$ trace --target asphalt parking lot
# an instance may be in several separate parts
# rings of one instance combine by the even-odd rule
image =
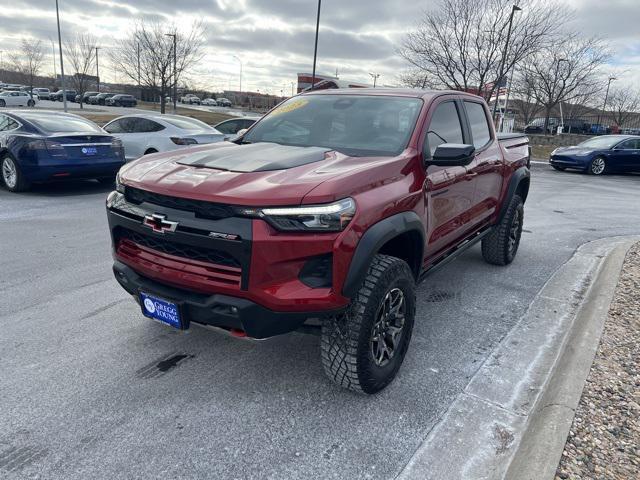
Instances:
[[[597,177],[552,171],[548,166],[533,165],[532,191],[525,209],[525,231],[518,258],[507,269],[484,264],[477,246],[429,278],[419,287],[416,327],[405,363],[396,381],[378,396],[364,397],[340,389],[325,379],[320,363],[318,339],[297,333],[261,342],[242,341],[197,327],[184,334],[144,319],[137,306],[112,279],[110,249],[104,205],[107,189],[91,181],[36,187],[31,193],[16,195],[0,189],[0,406],[0,472],[3,478],[111,479],[116,478],[381,478],[394,478],[500,340],[511,330],[553,272],[569,258],[580,244],[599,238],[640,233],[639,175]]]

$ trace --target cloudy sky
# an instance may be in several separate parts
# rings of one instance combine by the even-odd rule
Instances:
[[[126,35],[136,18],[145,18],[173,22],[180,26],[188,26],[196,19],[203,20],[207,38],[206,57],[191,75],[199,86],[214,89],[238,88],[240,64],[234,55],[242,59],[244,68],[243,88],[277,93],[290,91],[297,73],[311,71],[317,2],[313,0],[60,0],[63,38],[77,32],[90,32],[97,36],[104,52],[114,44],[114,39]],[[434,6],[436,1],[394,0],[323,0],[318,71],[322,73],[334,74],[337,68],[340,78],[361,82],[370,82],[369,72],[381,73],[380,84],[395,84],[405,65],[395,52],[405,33],[416,25],[423,11]],[[610,41],[615,53],[609,69],[624,82],[640,87],[640,0],[565,0],[575,11],[574,27],[603,37]],[[7,53],[18,46],[22,38],[31,37],[43,40],[48,52],[44,70],[53,71],[52,40],[56,42],[55,0],[7,0],[0,11],[0,49],[6,62]],[[124,77],[112,68],[103,52],[101,64],[101,77],[107,81],[126,81]]]

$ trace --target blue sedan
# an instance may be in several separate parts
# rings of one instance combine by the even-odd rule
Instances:
[[[107,133],[94,123],[76,115],[56,112],[31,110],[0,112],[0,169],[2,182],[7,189],[13,192],[26,191],[32,183],[50,181],[68,178],[86,178],[97,179],[102,182],[113,182],[116,174],[125,161],[124,150],[120,141]]]
[[[577,169],[595,175],[600,175],[612,172],[640,172],[640,136],[624,135],[606,135],[590,139],[575,146],[558,148],[552,152],[550,159],[551,166],[556,170]]]

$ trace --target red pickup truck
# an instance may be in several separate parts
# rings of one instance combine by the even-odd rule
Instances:
[[[407,352],[414,324],[416,285],[427,274],[481,240],[483,257],[491,264],[506,265],[514,259],[521,237],[524,205],[530,185],[528,138],[520,134],[497,138],[487,106],[481,98],[460,92],[375,89],[315,91],[286,100],[234,141],[146,156],[122,168],[106,204],[113,245],[114,271],[117,281],[137,300],[144,315],[183,330],[196,323],[225,329],[236,336],[261,339],[293,331],[316,332],[321,336],[322,362],[327,375],[342,387],[373,394],[392,382]]]

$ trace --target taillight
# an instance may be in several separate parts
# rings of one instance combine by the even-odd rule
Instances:
[[[31,151],[44,153],[45,152],[54,157],[58,157],[58,158],[67,156],[66,152],[63,146],[58,142],[53,141],[49,140],[41,140],[33,140],[26,144],[26,148]]]
[[[188,138],[170,137],[171,140],[174,144],[179,145],[191,145],[199,143],[194,139],[190,138]]]
[[[117,138],[112,138],[111,144],[112,150],[115,154],[117,156],[120,158],[124,158],[124,150],[123,145],[121,140]]]
[[[58,142],[47,140],[44,141],[47,150],[49,154],[55,157],[66,157],[67,155],[63,145]]]

